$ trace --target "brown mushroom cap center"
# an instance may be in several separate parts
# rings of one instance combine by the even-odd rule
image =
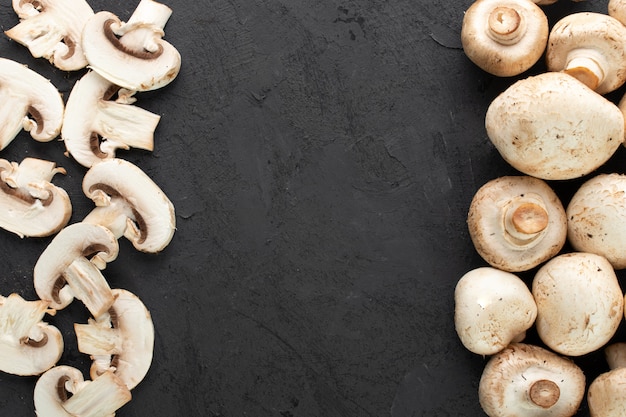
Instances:
[[[491,12],[488,17],[488,32],[494,40],[503,44],[515,43],[523,33],[523,21],[522,16],[515,8],[504,6],[496,6]]]
[[[542,408],[547,409],[553,406],[558,402],[560,395],[560,390],[558,386],[555,382],[548,380],[538,380],[531,385],[529,392],[529,398],[532,403]]]
[[[516,208],[512,215],[511,220],[512,224],[516,231],[526,234],[535,234],[544,230],[548,225],[549,217],[548,219],[548,214],[544,208],[534,203],[523,203]]]

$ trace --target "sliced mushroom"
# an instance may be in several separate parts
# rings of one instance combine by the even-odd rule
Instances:
[[[61,188],[54,185],[50,182],[55,174],[60,173],[65,174],[65,170],[56,166],[54,162],[33,158],[25,158],[20,164],[0,159],[0,227],[21,237],[38,237],[49,236],[57,232],[67,224],[73,211],[68,194]]]
[[[492,101],[487,111],[485,125],[489,138],[502,156],[511,166],[525,174],[547,180],[563,180],[581,177],[590,173],[605,163],[616,151],[624,140],[624,116],[617,106],[573,77],[561,72],[548,72],[517,81]]]
[[[160,116],[130,104],[126,95],[118,101],[109,100],[120,89],[94,71],[90,71],[75,83],[67,102],[61,135],[68,151],[78,163],[86,167],[90,167],[101,160],[114,158],[117,149],[128,149],[132,147],[151,151],[153,147],[153,138]]]
[[[585,388],[585,376],[581,369],[572,361],[540,347],[527,344],[514,343],[491,358],[486,365],[479,383],[479,401],[486,414],[491,417],[531,416],[538,417],[571,417],[576,413],[584,396]]]
[[[4,149],[17,135],[22,130],[28,131],[32,138],[40,142],[47,142],[59,136],[63,120],[64,104],[56,87],[48,80],[34,71],[21,64],[7,58],[0,58],[0,150]]]
[[[86,173],[83,180],[83,190],[86,196],[95,202],[96,208],[82,220],[87,223],[100,224],[110,229],[117,238],[123,236],[130,240],[136,249],[144,252],[155,253],[164,249],[172,239],[175,229],[175,215],[174,206],[163,192],[141,169],[129,162],[121,159],[110,159],[95,164]]]
[[[43,322],[43,318],[46,313],[54,315],[54,310],[50,310],[47,302],[42,300],[32,301],[26,301],[19,294],[13,293],[6,297],[0,296],[0,371],[21,376],[32,375],[38,375],[55,365],[61,357],[64,345],[62,335],[56,327]]]
[[[182,58],[176,48],[163,39],[165,25],[172,13],[171,9],[165,5],[151,0],[141,0],[139,4],[128,21],[123,23],[115,14],[105,11],[97,12],[85,25],[82,35],[82,45],[91,68],[112,83],[132,91],[144,91],[157,89],[165,86],[175,79],[179,72]]]
[[[34,402],[36,414],[42,417],[111,417],[115,415],[116,411],[131,400],[131,393],[124,383],[111,372],[107,372],[92,380],[84,380],[82,373],[78,369],[65,365],[59,365],[42,374],[35,385],[34,394]]]
[[[79,351],[90,355],[93,361],[90,373],[92,378],[96,378],[104,372],[113,371],[126,385],[129,389],[133,389],[143,380],[149,369],[152,361],[154,340],[154,326],[149,311],[137,296],[128,291],[120,289],[113,289],[115,301],[109,312],[93,319],[89,319],[88,324],[74,324]]]
[[[567,236],[567,221],[564,208],[558,196],[545,181],[529,176],[505,176],[487,182],[475,194],[470,205],[467,221],[470,236],[477,251],[492,267],[511,272],[519,272],[531,269],[556,255],[564,246]]]
[[[541,8],[531,1],[527,0],[476,0],[465,12],[462,25],[461,38],[463,49],[468,58],[479,67],[489,73],[499,76],[506,77],[520,74],[532,67],[541,57],[546,47],[549,30],[547,17]]]
[[[532,326],[537,315],[537,308],[530,290],[522,280],[514,274],[489,267],[481,267],[470,271],[461,277],[456,286],[454,295],[455,303],[455,327],[460,340],[467,349],[474,353],[482,355],[490,355],[498,352],[514,341],[520,342],[524,339],[526,331]]]
[[[550,260],[537,271],[532,284],[532,291],[537,307],[537,318],[535,323],[538,335],[547,346],[558,353],[570,356],[581,356],[595,351],[608,343],[615,333],[624,316],[624,297],[614,270],[607,259],[599,255],[580,252],[574,252],[560,255]]]
[[[104,226],[85,223],[76,223],[62,229],[53,239],[42,253],[36,263],[34,269],[34,287],[39,297],[44,300],[49,300],[52,307],[59,311],[69,305],[74,298],[81,300],[85,305],[92,315],[98,316],[107,312],[114,302],[113,294],[106,280],[100,271],[106,267],[106,263],[114,260],[118,253],[118,242],[115,236]]]
[[[69,71],[78,70],[88,65],[81,46],[81,35],[84,24],[95,13],[85,0],[12,0],[13,7],[21,22],[5,32],[8,37],[27,47],[35,58],[46,58],[56,67],[62,70]]]
[[[567,15],[554,24],[550,32],[546,54],[547,67],[549,71],[562,71],[576,78],[600,94],[605,94],[615,90],[626,82],[626,50],[624,46],[626,42],[626,27],[618,20],[606,14],[589,12],[579,12]]]

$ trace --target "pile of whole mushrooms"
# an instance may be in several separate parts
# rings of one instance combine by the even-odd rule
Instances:
[[[181,58],[176,48],[164,40],[164,26],[173,12],[168,6],[151,0],[141,0],[126,22],[108,11],[95,12],[85,0],[13,0],[12,6],[20,22],[4,33],[7,37],[28,48],[34,58],[43,58],[62,71],[82,71],[66,99],[51,82],[21,63],[0,56],[0,150],[4,149],[21,131],[28,131],[33,139],[44,143],[60,138],[69,156],[85,168],[82,186],[85,196],[93,201],[94,209],[79,222],[68,224],[73,210],[69,196],[63,189],[51,183],[53,176],[66,171],[54,162],[35,158],[26,158],[19,163],[0,159],[0,228],[23,237],[51,237],[50,243],[40,255],[33,269],[33,285],[39,300],[28,301],[16,293],[0,297],[0,371],[22,376],[38,376],[33,395],[34,408],[38,417],[111,416],[131,399],[131,390],[144,379],[152,362],[154,341],[154,328],[149,311],[138,296],[124,289],[110,288],[102,270],[118,256],[118,239],[125,236],[139,252],[159,253],[171,242],[175,229],[175,207],[161,189],[137,166],[116,156],[116,150],[134,148],[152,151],[154,131],[161,117],[134,105],[137,93],[158,89],[170,83],[180,72]],[[87,380],[78,368],[58,364],[64,348],[63,337],[59,329],[43,321],[45,315],[55,315],[74,300],[80,300],[92,316],[87,323],[76,323],[74,327],[79,351],[89,356],[93,362]]]
[[[492,179],[478,189],[469,205],[467,224],[472,243],[485,264],[462,275],[455,288],[455,329],[465,349],[488,358],[478,386],[479,403],[488,416],[542,416],[563,417],[576,415],[585,399],[591,417],[625,416],[626,340],[620,341],[617,332],[625,317],[625,297],[616,272],[626,268],[626,175],[599,171],[625,142],[626,98],[610,99],[626,81],[626,0],[609,0],[606,13],[576,12],[563,17],[550,27],[544,8],[557,0],[476,0],[464,14],[461,36],[463,48],[468,58],[484,71],[499,77],[517,77],[490,104],[484,117],[487,136],[504,160],[520,173]],[[606,359],[606,371],[589,381],[578,358],[599,352]],[[580,183],[568,202],[558,197],[555,184],[579,179]],[[543,58],[547,70],[531,77],[523,74]],[[526,342],[529,330],[536,334],[534,342]]]

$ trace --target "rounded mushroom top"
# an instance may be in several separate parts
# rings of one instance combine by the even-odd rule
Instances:
[[[544,52],[547,42],[549,30],[547,18],[543,11],[533,2],[526,0],[477,0],[469,7],[464,15],[461,34],[461,39],[464,51],[468,58],[485,71],[498,76],[512,76],[520,74],[528,69],[537,62]]]
[[[621,23],[626,25],[626,0],[608,0],[608,15],[620,21]]]
[[[626,401],[624,401],[624,387],[626,384],[626,368],[616,368],[602,374],[595,378],[590,385],[587,394],[587,401],[591,417],[623,417],[626,413]]]

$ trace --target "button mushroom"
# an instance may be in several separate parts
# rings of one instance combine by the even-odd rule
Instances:
[[[124,23],[114,14],[106,11],[97,12],[85,25],[82,34],[82,45],[90,67],[112,83],[132,91],[145,91],[160,88],[170,83],[179,73],[182,58],[176,48],[162,38],[165,25],[172,13],[171,9],[165,5],[151,0],[141,0],[139,4],[128,21]]]
[[[537,318],[535,323],[538,335],[543,342],[555,352],[570,356],[578,356],[593,352],[605,345],[614,335],[624,316],[624,298],[614,270],[607,259],[599,255],[580,252],[559,255],[550,260],[537,271],[532,283],[532,291],[537,307]]]
[[[608,93],[617,89],[626,82],[626,50],[624,46],[626,42],[626,27],[618,20],[606,14],[589,12],[580,12],[568,15],[556,22],[550,32],[546,54],[547,67],[549,71],[562,71],[576,78],[600,94]]]
[[[160,116],[129,104],[125,96],[119,101],[114,101],[109,99],[120,89],[94,71],[90,71],[75,83],[67,101],[61,135],[67,150],[81,166],[90,167],[99,160],[115,158],[116,149],[128,149],[132,147],[151,151],[153,147],[153,135],[160,118]]]
[[[500,351],[513,341],[523,341],[525,333],[533,324],[537,314],[537,308],[531,293],[525,283],[516,275],[490,267],[480,267],[465,274],[457,283],[454,294],[455,306],[455,313],[454,318],[456,331],[463,345],[471,352],[482,355],[490,355]]]
[[[6,297],[0,296],[0,371],[22,376],[31,375],[38,375],[55,365],[61,356],[64,344],[60,331],[55,327],[42,321],[46,313],[54,314],[54,310],[48,309],[48,302],[42,300],[32,301],[27,301],[17,294],[13,293]]]
[[[115,301],[109,312],[93,319],[89,319],[88,324],[74,324],[79,351],[90,355],[93,361],[90,373],[93,379],[108,371],[113,371],[126,385],[130,389],[136,387],[143,379],[149,370],[153,356],[154,334],[153,324],[149,311],[137,296],[125,290],[119,289],[113,289]]]
[[[59,365],[49,370],[40,376],[35,386],[33,399],[37,416],[46,417],[109,417],[114,416],[116,411],[131,400],[131,394],[128,388],[111,372],[107,372],[92,380],[84,380],[82,374],[78,369],[65,365]]]
[[[118,253],[118,242],[115,236],[104,226],[84,223],[77,223],[66,227],[58,233],[41,254],[34,267],[34,287],[39,297],[44,300],[49,300],[51,307],[57,310],[63,309],[75,298],[81,300],[92,314],[96,316],[106,313],[114,301],[113,294],[106,280],[100,271],[106,267],[106,263],[114,260]]]
[[[164,249],[172,239],[175,229],[175,217],[174,206],[160,188],[139,168],[130,162],[120,159],[109,159],[96,164],[87,171],[83,179],[83,190],[86,196],[93,200],[96,205],[95,209],[84,218],[83,222],[102,225],[110,229],[117,238],[123,236],[130,240],[136,249],[144,252],[155,253]]]
[[[584,396],[585,388],[585,376],[581,369],[572,361],[538,346],[514,343],[490,359],[486,365],[479,383],[479,401],[486,414],[491,417],[531,416],[570,417],[576,413]]]
[[[35,58],[45,57],[56,67],[62,70],[69,71],[78,70],[88,65],[80,45],[82,29],[85,23],[95,13],[86,1],[82,0],[13,0],[12,4],[15,11],[20,19],[20,23],[5,32],[8,37],[27,47]]]
[[[626,0],[608,0],[608,6],[607,11],[608,15],[620,21],[621,23],[626,25]]]
[[[623,417],[626,413],[626,396],[624,392],[624,387],[626,383],[626,343],[614,343],[605,347],[605,354],[610,370],[599,375],[593,380],[588,389],[587,397],[587,401],[591,417]]]
[[[577,178],[589,174],[607,161],[616,151],[624,140],[624,116],[617,106],[573,77],[561,72],[549,72],[517,81],[492,101],[488,108],[485,121],[488,137],[505,160],[516,169],[526,174],[546,180],[561,180]]]
[[[36,72],[17,62],[4,58],[0,58],[0,150],[4,149],[17,135],[22,130],[28,131],[33,139],[42,142],[50,141],[59,135],[63,119],[64,104],[56,87],[48,80]]]
[[[465,53],[469,59],[486,72],[503,77],[518,75],[532,67],[541,57],[545,49],[549,33],[548,20],[542,9],[530,0],[476,0],[466,11],[464,15],[461,34],[462,45]]]
[[[65,226],[69,220],[72,212],[72,207],[68,194],[61,188],[54,185],[50,182],[56,173],[66,173],[63,168],[56,167],[54,162],[33,158],[25,158],[20,164],[0,159],[0,220],[0,227],[21,237],[38,237],[49,236],[55,233]]]
[[[567,237],[567,221],[564,208],[558,196],[545,181],[529,176],[505,176],[487,182],[475,194],[470,205],[467,220],[470,236],[477,251],[491,266],[505,271],[518,272],[531,269],[556,255],[564,245]]]

